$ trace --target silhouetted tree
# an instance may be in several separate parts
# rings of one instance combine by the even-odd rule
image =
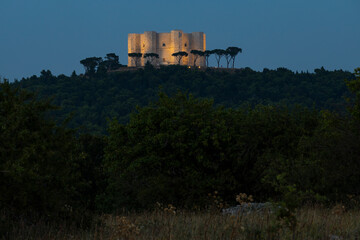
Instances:
[[[77,77],[77,74],[75,70],[74,70],[71,75],[71,78],[73,78]]]
[[[233,61],[233,65],[232,68],[234,68],[235,61],[235,57],[236,57],[238,53],[242,53],[242,49],[237,47],[228,47],[226,50],[226,51],[229,55],[232,61]]]
[[[101,73],[106,74],[107,71],[112,70],[118,69],[120,66],[119,61],[119,57],[114,53],[108,53],[105,58],[106,60],[99,63],[98,70],[97,68],[97,73]]]
[[[120,64],[119,63],[119,56],[118,56],[114,53],[108,53],[105,58],[107,60],[103,62],[107,63],[105,64],[108,70],[113,70],[119,68]]]
[[[159,60],[159,55],[156,53],[145,53],[143,57],[147,59],[147,62],[151,64],[151,65],[155,65],[153,64],[155,63],[158,58]]]
[[[211,52],[213,52],[213,54],[215,54],[216,59],[218,67],[218,69],[220,65],[220,61],[223,55],[224,56],[226,53],[226,51],[222,49],[215,49]]]
[[[229,68],[229,64],[232,58],[231,57],[230,53],[226,50],[224,54],[225,60],[226,58],[227,68]]]
[[[209,67],[209,63],[208,60],[209,62],[209,58],[213,53],[213,51],[209,50],[206,50],[204,53],[204,54],[206,61],[206,66]]]
[[[96,69],[102,61],[102,58],[100,57],[89,57],[91,58],[87,58],[80,61],[80,63],[84,66],[85,70],[85,74],[92,75],[95,73]]]
[[[191,50],[191,51],[190,53],[194,55],[194,61],[193,63],[195,63],[192,65],[196,66],[196,62],[199,57],[203,57],[204,56],[204,52],[199,50]]]
[[[188,55],[188,53],[183,51],[178,51],[180,52],[173,53],[172,56],[176,57],[176,59],[179,65],[180,65],[180,63],[183,57],[187,57]]]
[[[140,65],[140,61],[142,56],[142,53],[129,53],[128,56],[133,59],[134,62],[136,67],[138,67]]]
[[[40,78],[47,79],[49,79],[53,77],[53,76],[50,70],[42,70],[41,73]]]

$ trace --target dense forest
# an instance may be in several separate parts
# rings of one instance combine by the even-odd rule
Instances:
[[[221,105],[225,107],[237,108],[245,104],[281,105],[292,106],[297,104],[318,109],[326,109],[344,112],[346,103],[345,98],[347,91],[344,79],[355,79],[352,73],[340,70],[334,71],[328,71],[323,68],[315,69],[315,73],[301,72],[293,72],[284,68],[273,70],[265,69],[260,73],[249,68],[241,69],[228,69],[220,70],[212,67],[206,70],[190,69],[180,66],[170,66],[157,69],[147,66],[146,68],[135,71],[129,71],[106,73],[99,68],[95,74],[79,75],[73,73],[70,77],[63,75],[53,76],[50,71],[42,71],[41,75],[23,79],[14,85],[36,92],[40,99],[53,98],[52,104],[59,106],[60,110],[54,113],[57,120],[63,120],[72,114],[72,118],[69,123],[69,127],[80,128],[84,132],[100,135],[106,133],[108,119],[116,118],[122,123],[129,122],[129,114],[135,110],[137,106],[145,106],[150,102],[157,100],[159,91],[172,95],[178,91],[188,92],[199,98],[209,98],[214,100],[215,105]]]
[[[10,219],[17,219],[21,215],[31,222],[31,217],[40,216],[50,219],[71,219],[82,224],[92,220],[93,214],[123,210],[152,209],[156,203],[172,204],[185,209],[205,209],[209,202],[209,194],[215,191],[226,203],[235,204],[234,196],[240,192],[253,195],[256,201],[283,201],[287,210],[310,201],[328,205],[339,201],[350,205],[360,194],[360,68],[353,73],[318,69],[313,73],[294,73],[286,69],[268,70],[257,72],[247,68],[233,71],[197,70],[174,66],[157,69],[148,66],[136,71],[98,73],[91,75],[54,76],[48,71],[43,71],[40,77],[35,76],[13,83],[2,80],[0,86],[0,210],[5,213],[0,220],[0,233],[4,233],[11,223]]]

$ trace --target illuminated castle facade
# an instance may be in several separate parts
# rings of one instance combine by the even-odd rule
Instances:
[[[128,53],[142,53],[143,55],[146,53],[156,53],[160,56],[156,64],[157,65],[164,65],[177,64],[176,58],[171,54],[182,51],[189,53],[187,57],[183,57],[180,64],[183,65],[193,65],[194,57],[189,51],[194,50],[206,51],[206,35],[202,32],[184,33],[180,30],[173,30],[169,33],[159,33],[152,31],[147,31],[142,34],[136,34],[134,33],[128,34]],[[196,66],[206,66],[204,57],[199,57],[196,62]],[[134,67],[135,65],[134,59],[128,56],[128,67]],[[140,66],[144,66],[147,60],[142,57]]]

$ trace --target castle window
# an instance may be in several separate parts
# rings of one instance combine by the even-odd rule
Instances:
[[[164,63],[166,61],[164,57],[163,60]]]
[[[187,47],[187,43],[185,43],[184,46]]]
[[[162,45],[164,48],[166,46],[164,42]]]

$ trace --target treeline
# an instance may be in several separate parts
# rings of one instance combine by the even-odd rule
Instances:
[[[236,56],[240,53],[242,53],[242,49],[237,47],[229,47],[226,49],[219,49],[200,51],[202,50],[192,50],[188,53],[189,52],[181,51],[172,53],[172,56],[176,58],[177,65],[180,65],[182,58],[186,57],[190,54],[194,55],[193,56],[193,66],[196,66],[197,59],[204,58],[206,63],[206,67],[210,67],[209,62],[209,58],[214,54],[217,64],[218,69],[220,66],[221,59],[224,57],[226,61],[227,68],[229,68],[230,63],[232,63],[232,68],[236,67],[235,66],[235,62]],[[158,65],[159,54],[155,53],[147,53],[143,54],[139,52],[135,52],[133,53],[128,53],[128,55],[132,60],[136,67],[140,66],[141,59],[142,57],[146,59],[146,63],[152,65]]]
[[[180,65],[182,58],[186,57],[190,54],[193,55],[193,66],[196,66],[197,59],[203,58],[206,63],[206,67],[210,67],[209,64],[209,58],[214,55],[217,63],[217,67],[220,68],[220,63],[222,58],[226,60],[226,65],[228,69],[231,62],[234,69],[235,65],[235,61],[236,57],[239,53],[242,53],[242,49],[238,47],[229,47],[226,49],[219,49],[200,51],[202,50],[192,50],[189,52],[181,51],[172,53],[172,55],[176,60],[177,64]],[[93,76],[96,72],[101,73],[105,73],[110,71],[117,70],[121,67],[127,67],[119,63],[119,57],[114,53],[107,53],[104,61],[102,57],[89,57],[82,60],[80,62],[84,67],[85,71],[85,75],[89,76]],[[159,57],[159,54],[150,52],[149,53],[134,52],[128,53],[128,57],[130,57],[136,67],[139,67],[141,62],[141,58],[146,58],[146,65],[156,66],[160,66],[158,61]]]
[[[101,57],[89,57],[82,60],[80,62],[84,67],[85,71],[85,75],[92,76],[96,73],[106,73],[106,72],[118,69],[121,67],[124,67],[124,65],[120,64],[119,60],[119,56],[118,56],[114,53],[109,53],[105,55],[105,60]]]
[[[167,94],[172,95],[179,90],[191,93],[196,97],[214,99],[214,104],[233,108],[237,108],[245,104],[249,104],[253,106],[257,104],[280,104],[290,106],[298,104],[312,108],[335,110],[339,112],[345,112],[346,102],[344,98],[348,93],[343,79],[355,79],[353,74],[342,70],[330,71],[323,69],[315,69],[315,73],[301,72],[293,72],[284,68],[273,70],[265,69],[261,72],[255,71],[249,68],[231,71],[218,71],[214,69],[201,70],[188,68],[180,66],[170,66],[157,69],[148,66],[143,70],[108,73],[100,71],[91,76],[78,75],[74,73],[70,76],[61,75],[55,76],[49,71],[42,71],[40,76],[31,76],[13,84],[38,93],[39,98],[44,99],[52,97],[55,105],[60,106],[60,110],[53,113],[56,120],[64,120],[71,114],[73,114],[68,126],[75,128],[81,127],[81,131],[96,134],[106,134],[107,119],[117,118],[122,123],[128,122],[130,113],[135,110],[135,106],[146,106],[149,102],[158,100],[159,89]]]
[[[208,203],[208,193],[216,191],[224,200],[231,204],[236,194],[243,192],[254,195],[256,201],[285,198],[291,196],[297,201],[303,203],[309,201],[328,203],[343,201],[349,203],[360,196],[360,104],[360,69],[357,69],[355,79],[347,81],[350,94],[348,113],[342,115],[331,111],[299,106],[291,107],[284,105],[244,105],[233,109],[214,104],[213,100],[198,98],[191,94],[178,92],[170,96],[161,91],[157,100],[132,113],[129,121],[125,124],[113,119],[108,127],[109,136],[97,136],[78,133],[66,127],[65,123],[56,123],[49,113],[56,108],[47,101],[40,100],[33,94],[6,82],[0,84],[0,210],[12,213],[15,218],[22,214],[43,216],[49,218],[91,219],[91,214],[98,212],[112,212],[123,209],[150,209],[157,202],[188,208],[205,208]],[[136,74],[147,74],[143,71]]]

